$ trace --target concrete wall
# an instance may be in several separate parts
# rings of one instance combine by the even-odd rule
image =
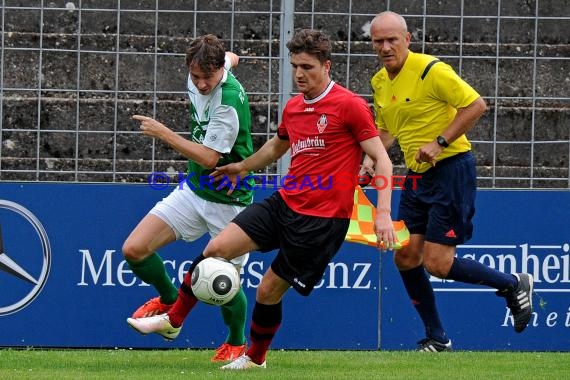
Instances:
[[[198,1],[198,9],[194,9],[194,2],[180,1],[159,2],[160,12],[155,12],[156,1],[121,1],[120,13],[116,1],[91,1],[73,2],[57,1],[47,2],[23,1],[4,1],[3,26],[0,180],[141,181],[152,171],[184,170],[184,160],[165,145],[140,135],[130,117],[134,113],[154,115],[177,131],[186,131],[186,112],[184,51],[193,34],[216,33],[242,60],[235,72],[250,94],[255,144],[258,148],[273,132],[278,122],[280,1]],[[486,98],[490,110],[470,134],[478,160],[481,187],[570,187],[569,156],[570,10],[567,1],[502,1],[500,10],[497,1],[468,1],[460,8],[461,1],[428,1],[424,10],[422,1],[390,1],[390,8],[405,15],[413,38],[412,49],[435,55],[448,62]],[[387,2],[350,1],[346,0],[310,1],[295,1],[295,26],[320,28],[328,31],[334,41],[333,79],[370,100],[369,78],[379,68],[370,46],[366,26],[375,13],[387,9]],[[399,171],[403,171],[401,155],[396,147],[390,151]]]

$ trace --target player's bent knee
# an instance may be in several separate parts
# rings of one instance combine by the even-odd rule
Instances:
[[[440,278],[446,278],[450,269],[446,266],[444,266],[437,262],[427,261],[428,262],[424,262],[424,266],[427,272],[433,276]]]
[[[210,240],[202,254],[206,257],[220,257],[229,260],[231,259],[228,254],[228,251],[223,249],[223,245],[216,239],[215,238],[211,240]]]
[[[143,259],[147,256],[146,252],[142,249],[137,245],[137,244],[127,241],[123,244],[122,251],[123,255],[126,260],[131,261],[139,261]]]
[[[274,291],[270,287],[266,286],[259,286],[256,291],[256,302],[263,304],[269,305],[278,303],[281,297],[281,295],[276,295]]]
[[[396,266],[399,270],[407,270],[415,268],[422,264],[422,257],[418,255],[413,255],[406,252],[400,252],[402,251],[394,253],[394,262]]]

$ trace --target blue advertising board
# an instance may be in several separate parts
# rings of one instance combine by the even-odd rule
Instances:
[[[224,340],[227,333],[218,307],[200,304],[190,314],[178,339],[172,342],[164,342],[158,335],[141,336],[127,326],[126,320],[138,306],[156,294],[153,288],[137,279],[129,269],[121,253],[122,244],[132,229],[156,202],[168,194],[170,189],[156,190],[144,185],[112,184],[0,183],[0,224],[2,247],[0,254],[0,346],[167,348],[171,347],[215,348]],[[474,238],[458,250],[458,255],[472,258],[509,272],[530,271],[535,277],[535,313],[529,327],[521,334],[515,334],[503,299],[496,297],[490,289],[432,279],[442,319],[456,349],[475,350],[570,350],[570,192],[564,191],[502,191],[480,190],[478,196]],[[283,322],[271,348],[302,349],[412,349],[423,336],[422,326],[406,295],[398,274],[392,262],[392,252],[381,254],[374,248],[346,242],[327,270],[320,285],[307,299],[290,290],[285,297]],[[179,286],[192,260],[206,244],[207,237],[193,243],[177,242],[160,251],[175,284]],[[249,318],[255,298],[255,289],[275,254],[254,252],[243,270],[243,285],[249,304]],[[258,190],[255,195],[258,200],[270,195],[271,190]],[[394,209],[400,196],[396,190],[393,197]],[[373,200],[374,191],[366,191]]]
[[[169,190],[160,191],[141,185],[41,184],[13,184],[1,183],[0,191],[0,225],[3,233],[4,257],[8,257],[29,275],[28,281],[0,268],[0,324],[3,328],[0,337],[0,346],[101,347],[193,347],[216,348],[225,338],[227,333],[218,307],[201,304],[190,314],[178,339],[173,342],[165,342],[157,335],[143,337],[128,327],[126,320],[138,306],[156,294],[154,289],[135,278],[123,259],[121,247],[128,234],[155,203],[168,194]],[[379,259],[377,251],[352,250],[346,245],[327,271],[322,282],[309,299],[290,291],[284,301],[283,332],[276,337],[274,348],[373,349],[378,347],[378,295]],[[207,242],[205,237],[194,243],[177,242],[159,252],[178,287],[193,258],[198,255]],[[243,281],[251,315],[256,289],[275,252],[265,254],[253,253],[244,269]],[[41,236],[16,207],[24,209],[40,221],[49,242],[49,275],[41,277],[47,268]],[[255,194],[257,198],[269,195],[267,191]],[[34,283],[46,279],[41,287]],[[23,299],[25,304],[15,307]]]

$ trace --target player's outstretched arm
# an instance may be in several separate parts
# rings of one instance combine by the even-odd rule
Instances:
[[[359,174],[361,176],[369,174],[372,178],[375,175],[374,162],[365,154],[361,167]],[[394,144],[395,138],[387,131],[383,129],[378,129],[382,143],[386,151]]]
[[[214,168],[220,158],[220,153],[212,149],[201,144],[196,143],[185,138],[179,135],[163,124],[152,118],[141,115],[133,115],[132,119],[140,122],[139,128],[143,134],[152,137],[158,138],[183,155],[187,158],[194,161],[207,168]]]
[[[284,155],[289,150],[289,141],[281,139],[275,135],[273,138],[269,140],[256,152],[241,162],[229,164],[224,166],[218,167],[212,172],[211,176],[213,176],[215,181],[220,180],[224,176],[230,179],[234,188],[238,177],[243,178],[251,172],[264,168]],[[228,191],[228,196],[233,190],[233,188]]]
[[[391,192],[392,194],[391,182],[393,171],[392,163],[379,137],[375,137],[360,142],[361,146],[366,154],[372,162],[375,169],[373,180],[379,183],[371,183],[378,190],[377,211],[375,225],[375,229],[378,242],[384,242],[384,249],[391,249],[392,245],[396,242],[396,237],[391,217]]]

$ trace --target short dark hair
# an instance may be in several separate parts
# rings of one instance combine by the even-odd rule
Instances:
[[[293,54],[306,53],[314,56],[322,63],[328,60],[331,60],[332,52],[332,45],[329,36],[325,33],[321,31],[312,29],[299,29],[295,31],[294,35],[286,45],[289,50],[289,55]]]
[[[186,64],[188,68],[196,64],[199,66],[202,71],[209,73],[217,70],[223,67],[225,62],[225,49],[221,40],[213,34],[207,34],[196,38],[192,41],[186,52]]]

